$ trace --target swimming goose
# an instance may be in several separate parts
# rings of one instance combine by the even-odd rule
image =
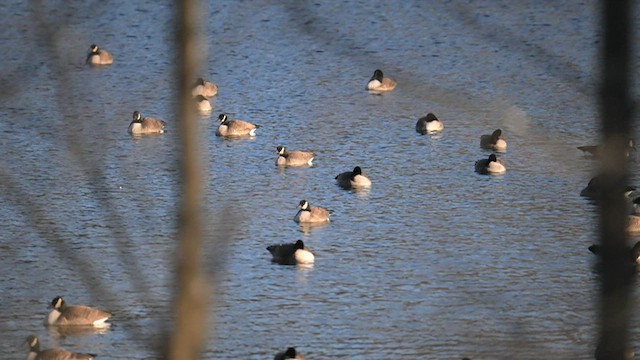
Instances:
[[[28,355],[27,360],[91,360],[98,355],[92,354],[76,353],[65,350],[61,348],[50,349],[44,350],[40,350],[40,345],[39,340],[35,335],[31,335],[27,337],[26,342],[30,346],[30,351]]]
[[[491,154],[487,159],[481,159],[475,162],[475,171],[481,174],[486,175],[493,175],[502,174],[506,172],[506,168],[504,166],[497,158],[495,154]]]
[[[268,246],[267,249],[272,255],[272,262],[284,265],[309,264],[314,263],[314,255],[305,246],[302,240],[299,240],[294,243],[281,244]]]
[[[428,113],[425,117],[421,117],[416,124],[416,131],[421,134],[433,133],[443,131],[444,127],[443,123],[432,113]]]
[[[285,351],[280,352],[275,355],[274,360],[305,360],[305,357],[298,353],[294,347],[290,347]]]
[[[373,75],[369,81],[367,85],[367,89],[371,93],[377,94],[394,90],[397,84],[395,80],[389,77],[385,77],[383,73],[380,69],[376,69]]]
[[[347,189],[356,188],[370,187],[372,183],[369,178],[368,175],[364,174],[359,166],[357,166],[351,171],[341,173],[335,177],[335,179],[340,187]]]
[[[216,132],[216,136],[231,137],[256,136],[255,131],[260,126],[241,120],[228,120],[228,115],[223,113],[219,115],[218,119],[220,124]]]
[[[301,200],[297,208],[300,210],[297,213],[294,218],[294,221],[298,223],[322,223],[330,221],[330,216],[334,211],[322,207],[310,205],[307,200]]]
[[[113,63],[113,58],[111,54],[107,51],[103,49],[100,49],[97,45],[93,44],[90,47],[90,51],[87,56],[86,61],[87,64],[98,65],[108,65]]]
[[[481,135],[480,143],[480,147],[486,149],[490,149],[495,151],[502,152],[506,151],[507,145],[506,141],[501,137],[502,133],[501,129],[497,129],[490,135]]]
[[[195,96],[201,95],[208,98],[212,97],[217,95],[218,89],[217,85],[214,82],[206,81],[202,78],[198,78],[196,81],[192,90],[192,96],[197,97]]]
[[[45,319],[44,325],[66,326],[64,325],[91,325],[95,327],[106,327],[111,324],[105,322],[113,315],[111,313],[82,305],[68,306],[62,297],[58,296],[52,300],[50,308],[54,308]]]
[[[637,241],[631,249],[628,249],[629,253],[628,252],[629,257],[628,259],[631,263],[636,264],[640,264],[640,241]],[[601,255],[602,253],[602,246],[598,244],[595,244],[588,247],[589,251],[596,255]]]
[[[276,165],[281,166],[289,166],[293,167],[302,166],[311,166],[315,155],[313,152],[305,151],[287,151],[284,146],[277,146],[278,157],[276,161]]]
[[[196,102],[197,108],[200,113],[208,114],[212,111],[212,107],[210,101],[204,96],[202,95],[198,95],[194,97],[194,98]]]
[[[140,112],[134,110],[133,115],[133,121],[129,124],[128,132],[135,135],[154,134],[159,134],[164,132],[165,125],[165,121],[159,119],[148,117],[142,117]]]
[[[577,148],[587,155],[590,155],[595,158],[599,157],[601,154],[601,146],[599,145],[589,145],[585,146],[578,146]],[[628,143],[626,147],[625,152],[626,157],[630,156],[632,151],[635,151],[636,149],[633,139],[629,139]]]
[[[581,190],[580,196],[589,198],[597,201],[602,195],[602,189],[601,180],[600,176],[596,176],[591,178],[586,187]],[[636,188],[632,186],[626,186],[623,194],[627,200],[631,203],[629,208],[635,208],[634,203],[638,197],[638,193],[636,192]]]

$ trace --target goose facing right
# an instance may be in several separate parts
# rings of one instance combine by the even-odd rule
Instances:
[[[483,175],[497,175],[505,173],[506,169],[502,163],[498,160],[495,154],[491,154],[487,159],[481,159],[475,162],[475,171]]]
[[[26,343],[30,346],[30,351],[26,360],[89,360],[94,359],[97,355],[93,354],[79,353],[71,352],[61,348],[48,349],[44,350],[40,350],[40,343],[38,338],[33,335],[27,336]]]
[[[90,50],[87,56],[86,61],[87,64],[96,65],[108,65],[113,63],[113,58],[111,54],[107,51],[99,48],[95,43],[90,46]]]
[[[294,243],[290,243],[271,245],[266,248],[272,254],[272,262],[282,265],[293,265],[300,264],[302,265],[314,263],[314,256],[304,244],[302,240],[298,240]]]
[[[502,152],[506,151],[507,147],[507,143],[502,136],[502,129],[496,129],[492,134],[488,135],[481,135],[480,143],[480,147],[486,149],[490,149],[495,151]]]
[[[276,150],[278,154],[278,158],[276,160],[276,165],[279,166],[300,167],[305,166],[312,166],[312,163],[315,157],[315,153],[308,151],[303,151],[297,150],[293,151],[289,151],[283,146],[277,146]]]
[[[241,120],[229,120],[227,114],[223,113],[219,115],[218,120],[220,124],[216,132],[216,136],[229,137],[251,137],[256,136],[255,132],[259,125],[248,122]]]
[[[422,117],[417,121],[416,126],[416,131],[422,135],[435,133],[443,130],[444,126],[442,122],[432,113],[428,113],[426,116]]]
[[[298,223],[324,223],[330,221],[330,217],[333,211],[323,207],[315,206],[310,205],[307,200],[301,200],[297,208],[300,210],[297,213],[294,218],[294,221]]]
[[[45,319],[44,324],[54,326],[66,326],[79,325],[99,327],[107,327],[111,324],[105,322],[114,314],[109,312],[81,305],[77,305],[71,306],[67,305],[63,298],[57,295],[52,301],[50,307],[53,309]]]
[[[135,135],[158,134],[164,133],[165,121],[155,118],[147,117],[143,117],[139,111],[133,111],[133,119],[129,126],[128,131],[131,134]]]
[[[364,174],[359,166],[356,166],[353,171],[349,171],[338,174],[335,178],[339,186],[345,189],[362,188],[371,187],[372,183],[367,174]]]
[[[274,360],[305,360],[305,357],[298,353],[294,347],[288,347],[287,350],[279,352],[275,355]]]

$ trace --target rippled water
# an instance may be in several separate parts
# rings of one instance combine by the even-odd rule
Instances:
[[[263,1],[213,2],[205,7],[208,62],[203,75],[219,84],[213,115],[200,118],[206,170],[205,222],[210,230],[203,255],[208,273],[216,282],[210,334],[203,358],[271,359],[275,352],[294,345],[310,359],[460,359],[589,359],[593,351],[595,278],[587,246],[595,241],[593,206],[577,195],[590,179],[595,163],[583,156],[575,146],[596,143],[597,9],[594,2],[531,2],[521,6],[505,1],[391,3],[379,1],[321,3]],[[6,82],[0,102],[3,194],[0,198],[0,291],[3,296],[0,349],[4,358],[24,358],[28,350],[20,343],[31,333],[39,335],[45,348],[55,346],[96,353],[106,359],[155,358],[171,319],[179,182],[172,39],[172,7],[167,3],[114,1],[89,7],[81,3],[34,10],[20,2],[0,5],[5,31],[0,34],[2,74]],[[62,333],[42,327],[48,301],[63,294],[69,303],[85,303],[114,311],[113,327],[101,333]],[[474,174],[473,162],[490,154],[479,148],[479,137],[501,127],[510,147],[501,157],[509,171],[504,175],[491,177]],[[272,265],[265,246],[302,239],[317,255],[312,269]],[[255,139],[228,141],[215,137],[215,119],[220,111],[262,125]],[[335,210],[332,223],[304,229],[291,221],[301,198]],[[278,169],[274,166],[276,145],[312,150],[318,154],[311,169]],[[167,120],[168,133],[136,139],[125,133],[133,111]],[[373,187],[365,192],[343,191],[335,185],[333,177],[358,165],[372,177]],[[399,81],[393,93],[371,96],[363,88],[376,67]],[[83,63],[88,45],[95,42],[114,53],[114,65],[100,69],[86,68]],[[442,134],[421,137],[414,130],[416,119],[432,111],[446,124]],[[54,48],[35,40],[48,32],[55,34]],[[37,26],[42,19],[56,26],[40,33]],[[53,49],[59,54],[59,62],[51,63]]]

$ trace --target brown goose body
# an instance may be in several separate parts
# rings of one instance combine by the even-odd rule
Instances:
[[[383,72],[379,69],[376,69],[373,75],[367,84],[367,89],[371,93],[377,94],[391,91],[395,89],[398,83],[392,78],[384,76]]]
[[[298,206],[299,211],[297,213],[294,218],[294,221],[298,223],[322,223],[329,222],[332,211],[327,209],[323,207],[315,206],[310,205],[307,200],[301,200]]]
[[[216,132],[216,136],[229,137],[252,137],[256,135],[255,132],[259,126],[255,124],[241,120],[229,120],[227,114],[220,114],[219,118],[220,124]]]
[[[113,315],[109,312],[81,305],[68,306],[62,297],[58,296],[51,303],[52,310],[45,319],[45,325],[58,326],[75,326],[77,325],[84,326],[106,327],[110,325],[106,321]]]
[[[50,349],[44,350],[40,350],[40,344],[38,339],[35,335],[31,335],[27,337],[26,343],[30,346],[30,351],[27,360],[90,360],[97,356],[95,354],[91,354],[71,352],[61,348]]]
[[[108,65],[113,63],[113,57],[107,50],[101,49],[93,43],[90,47],[90,51],[87,56],[86,63],[93,65]]]
[[[278,158],[276,160],[276,166],[288,166],[292,167],[311,166],[315,155],[313,152],[305,151],[287,151],[284,146],[278,146],[276,149],[278,154]]]
[[[198,78],[192,89],[192,96],[197,97],[195,96],[201,95],[207,98],[209,98],[217,95],[218,91],[218,87],[214,82],[207,81],[202,78]]]
[[[156,118],[146,117],[142,117],[139,111],[134,111],[133,116],[133,121],[129,124],[128,132],[134,135],[159,134],[164,132],[165,125],[165,121]]]

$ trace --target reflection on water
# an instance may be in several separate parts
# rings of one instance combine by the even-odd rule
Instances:
[[[110,326],[103,327],[85,326],[44,326],[48,329],[50,336],[55,337],[53,338],[63,339],[70,336],[74,337],[81,336],[87,336],[99,334],[106,334],[110,330]]]

